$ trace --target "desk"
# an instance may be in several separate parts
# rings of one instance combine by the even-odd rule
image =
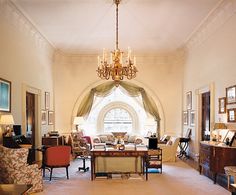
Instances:
[[[32,186],[33,185],[19,184],[0,184],[0,194],[3,195],[21,195],[28,191]]]
[[[148,152],[148,150],[129,150],[131,151],[125,150],[121,151],[117,150],[112,151],[96,150],[92,149],[91,152],[91,180],[94,180],[95,178],[95,171],[96,165],[95,161],[97,157],[105,157],[103,158],[110,157],[130,157],[135,157],[136,159],[139,157],[143,158],[142,159],[142,173],[144,176],[144,168],[146,163]],[[119,163],[118,161],[117,163]]]

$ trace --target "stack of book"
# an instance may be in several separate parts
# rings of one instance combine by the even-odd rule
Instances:
[[[94,150],[105,150],[106,146],[105,143],[98,143],[94,144]]]
[[[136,150],[141,151],[146,151],[147,150],[147,146],[145,145],[143,145],[139,144],[141,145],[136,145]]]
[[[125,145],[125,150],[135,150],[135,145],[133,144],[129,144]]]

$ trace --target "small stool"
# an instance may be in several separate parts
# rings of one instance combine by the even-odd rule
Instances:
[[[227,166],[225,167],[224,168],[225,172],[227,176],[228,184],[228,190],[230,186],[230,177],[233,176],[234,178],[234,182],[235,184],[236,174],[236,166]]]
[[[85,172],[87,172],[89,169],[89,167],[86,167],[85,162],[88,157],[86,156],[82,156],[79,158],[83,160],[83,166],[78,168],[79,171],[82,170]]]

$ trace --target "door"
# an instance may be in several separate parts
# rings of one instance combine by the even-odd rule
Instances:
[[[210,140],[210,92],[207,92],[202,94],[202,122],[201,139],[202,141],[206,141]]]
[[[27,137],[30,141],[32,145],[32,148],[35,148],[35,94],[34,94],[27,92],[26,93],[26,135]],[[29,157],[31,162],[35,161],[35,154],[34,150],[32,150],[29,155],[31,156]]]

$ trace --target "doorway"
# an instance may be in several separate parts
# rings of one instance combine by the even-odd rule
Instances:
[[[35,161],[35,150],[34,152],[35,144],[35,137],[36,139],[35,132],[35,98],[35,94],[28,92],[26,92],[26,135],[30,142],[31,142],[32,146],[32,150],[30,152],[30,161],[33,162]]]
[[[210,92],[204,92],[206,93],[202,93],[202,97],[201,114],[202,115],[201,118],[202,118],[201,125],[201,140],[204,141],[209,141],[210,139],[210,121],[211,123],[210,118]]]

